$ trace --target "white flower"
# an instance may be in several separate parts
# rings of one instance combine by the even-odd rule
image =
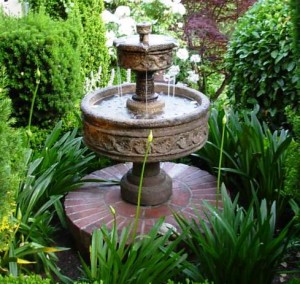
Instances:
[[[176,85],[176,86],[181,87],[185,87],[188,85],[181,82],[177,82]]]
[[[160,2],[167,7],[171,8],[173,4],[172,0],[159,0],[159,2]]]
[[[110,23],[110,22],[114,23],[118,22],[118,18],[113,14],[109,11],[108,10],[104,10],[101,14],[102,19],[105,24]]]
[[[135,33],[135,28],[136,24],[133,18],[128,17],[119,20],[119,26],[118,33],[121,35],[127,35],[125,36],[131,35]]]
[[[117,55],[116,54],[115,49],[111,47],[111,48],[108,49],[108,51],[109,55],[113,57]]]
[[[183,60],[183,61],[188,59],[189,55],[188,50],[185,48],[182,48],[178,49],[178,50],[176,54],[179,59]]]
[[[130,15],[130,8],[128,6],[124,6],[120,5],[122,6],[118,6],[114,13],[119,19],[129,17]]]
[[[187,80],[193,83],[197,83],[199,79],[199,75],[194,72],[196,71],[191,70],[193,71],[188,71],[189,76],[188,76]]]
[[[180,22],[177,24],[178,28],[183,28],[183,26],[184,26],[182,22]]]
[[[199,63],[201,60],[200,56],[198,54],[194,54],[190,57],[190,61],[194,63]]]
[[[175,15],[176,13],[182,16],[186,13],[186,10],[183,4],[181,3],[173,3],[171,7],[171,8],[172,11]]]
[[[115,38],[116,40],[116,35],[114,31],[107,31],[106,34],[106,45],[107,47],[111,47],[113,46],[113,42]]]

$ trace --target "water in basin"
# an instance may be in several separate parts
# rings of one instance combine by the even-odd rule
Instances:
[[[173,96],[162,93],[159,94],[159,99],[165,101],[165,106],[163,112],[158,114],[136,113],[130,111],[126,106],[127,100],[131,98],[132,94],[117,95],[106,98],[101,99],[94,103],[93,108],[95,110],[102,116],[108,119],[113,119],[117,117],[122,120],[151,119],[170,119],[177,118],[188,115],[200,106],[198,102],[187,97]]]

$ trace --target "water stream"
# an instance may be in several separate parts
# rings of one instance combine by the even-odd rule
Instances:
[[[119,64],[119,60],[117,57],[117,76],[118,86],[117,84],[118,90],[118,95],[122,97],[123,94],[122,89],[122,81],[121,72]]]
[[[146,83],[145,87],[146,91],[145,96],[146,100],[145,98],[146,110],[146,114],[148,117],[148,103],[147,99],[148,91],[148,72],[146,69],[145,73],[146,71]]]

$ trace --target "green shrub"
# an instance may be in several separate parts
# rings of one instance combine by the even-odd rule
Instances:
[[[67,19],[68,15],[69,12],[72,5],[70,0],[27,0],[26,2],[28,3],[30,11],[37,13],[41,10],[41,8],[45,9],[45,12],[53,18],[56,19]]]
[[[291,144],[288,149],[287,154],[284,165],[285,172],[284,187],[283,193],[289,198],[293,198],[300,203],[300,113],[295,113],[288,109],[288,117],[293,129],[294,134],[294,138]]]
[[[100,16],[104,8],[103,0],[78,0],[77,3],[79,7],[81,21],[83,28],[83,43],[81,51],[83,74],[84,72],[85,77],[91,77],[91,72],[95,74],[100,67],[101,72],[100,73],[101,78],[99,82],[99,86],[103,87],[107,85],[109,78],[108,72],[110,60],[107,47],[106,46],[106,32],[104,24]]]
[[[300,279],[299,278],[297,279],[293,279],[289,280],[288,284],[300,284]]]
[[[229,96],[235,98],[236,109],[252,107],[258,103],[260,107],[260,118],[269,123],[274,127],[278,127],[286,122],[286,118],[284,112],[286,106],[296,107],[299,100],[297,93],[297,83],[300,79],[299,75],[296,71],[296,62],[293,52],[292,25],[290,11],[289,0],[267,0],[263,1],[258,1],[239,21],[229,45],[227,56],[227,67],[231,75],[229,86]]]
[[[57,18],[66,19],[74,16],[74,11],[76,18],[79,18],[82,28],[82,38],[81,55],[82,71],[85,77],[90,78],[92,74],[96,74],[100,68],[100,80],[97,82],[98,86],[103,87],[107,85],[109,77],[108,72],[110,61],[110,59],[106,45],[106,30],[103,22],[100,16],[104,8],[103,0],[78,0],[75,5],[70,0],[64,1],[62,0],[58,1],[52,0],[48,1],[44,0],[29,0],[30,9],[37,12],[44,6],[46,13],[50,15],[53,18]],[[75,10],[78,6],[78,11]]]
[[[285,164],[286,176],[284,184],[284,193],[289,196],[296,199],[297,202],[300,202],[300,112],[299,107],[296,113],[295,113],[290,109],[287,110],[289,120],[292,126],[295,139],[289,148]],[[300,59],[300,12],[300,0],[291,0],[292,16],[293,24],[294,48],[297,59]],[[300,64],[298,64],[297,67],[298,76],[300,77]],[[300,79],[298,82],[299,89],[300,89]],[[300,91],[299,91],[298,96],[300,96]]]
[[[16,204],[15,201],[15,196],[19,186],[21,176],[22,176],[25,166],[24,143],[22,136],[24,137],[20,131],[11,127],[12,121],[10,117],[11,113],[11,102],[5,93],[5,73],[3,67],[0,71],[0,147],[0,252],[8,249],[8,245],[13,233],[16,228],[16,225],[12,218],[15,211]]]
[[[269,210],[265,199],[260,202],[255,198],[247,210],[238,205],[238,198],[232,202],[224,186],[222,190],[223,208],[218,210],[205,201],[203,206],[205,216],[200,216],[191,222],[180,215],[176,217],[183,232],[184,238],[184,242],[194,255],[193,263],[195,267],[191,271],[192,279],[196,281],[203,281],[203,279],[207,279],[215,284],[222,284],[226,283],[235,284],[271,284],[273,279],[276,274],[276,270],[286,251],[290,238],[294,236],[300,231],[294,226],[298,217],[293,219],[279,232],[276,229],[276,202],[273,202]]]
[[[4,277],[0,275],[0,282],[3,284],[49,284],[51,283],[50,279],[42,279],[41,276],[37,275],[21,275],[18,277],[10,276],[6,276]]]
[[[41,13],[38,14],[31,14],[22,18],[16,18],[1,16],[0,27],[0,64],[6,66],[8,79],[8,93],[13,103],[14,114],[17,118],[19,126],[28,124],[29,113],[33,95],[37,86],[37,95],[33,111],[33,116],[32,125],[38,125],[47,126],[51,125],[72,110],[77,100],[82,96],[83,90],[83,81],[80,72],[80,33],[78,25],[74,24],[74,21],[55,21]]]

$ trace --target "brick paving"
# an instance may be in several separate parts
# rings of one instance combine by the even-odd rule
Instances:
[[[104,224],[110,228],[115,221],[110,209],[110,205],[114,208],[116,212],[117,227],[121,230],[124,226],[133,225],[136,212],[136,206],[121,200],[120,189],[119,185],[106,185],[102,183],[91,182],[84,185],[76,190],[71,192],[66,196],[64,206],[70,229],[80,251],[87,252],[90,244],[90,240],[92,232]],[[173,180],[173,190],[172,195],[168,202],[155,206],[141,206],[138,234],[146,234],[152,227],[159,218],[164,217],[166,222],[171,224],[179,229],[172,213],[174,211],[182,214],[188,218],[196,218],[203,215],[202,208],[203,199],[214,205],[216,201],[216,178],[208,173],[195,167],[176,163],[167,162],[161,163],[161,167],[168,173]],[[84,178],[87,179],[91,178],[120,180],[125,173],[131,168],[132,163],[122,163],[92,173]]]

